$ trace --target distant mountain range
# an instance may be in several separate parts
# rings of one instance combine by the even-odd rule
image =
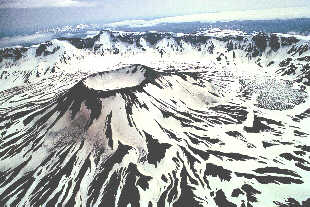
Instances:
[[[199,14],[198,17],[194,18],[195,16],[182,23],[182,18],[175,17],[150,20],[134,20],[105,24],[84,24],[60,26],[52,27],[40,30],[41,31],[34,31],[11,33],[4,33],[0,34],[0,48],[18,45],[29,46],[35,43],[39,43],[61,37],[77,37],[84,38],[96,34],[101,30],[109,29],[115,31],[142,32],[154,31],[161,32],[188,33],[194,33],[199,31],[203,31],[215,29],[226,30],[236,30],[248,33],[259,32],[272,33],[295,34],[304,36],[308,36],[310,33],[310,19],[308,18],[282,19],[260,20],[228,20],[224,21],[220,19],[215,21],[199,20]]]

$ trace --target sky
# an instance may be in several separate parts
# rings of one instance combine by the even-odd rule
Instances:
[[[174,16],[189,15],[205,13],[224,12],[236,11],[234,12],[247,10],[264,11],[268,11],[273,12],[273,16],[277,16],[272,9],[281,8],[286,8],[289,13],[285,16],[289,17],[289,15],[304,17],[307,10],[309,7],[309,14],[306,15],[310,16],[310,4],[309,0],[0,0],[0,35],[4,33],[22,31],[26,31],[30,29],[34,30],[38,30],[44,27],[58,25],[86,23],[105,23],[116,22],[125,20],[154,18]],[[298,13],[294,13],[297,7],[302,8],[304,12]]]

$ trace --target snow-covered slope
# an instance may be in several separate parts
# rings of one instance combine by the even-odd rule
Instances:
[[[309,40],[278,34],[245,34],[240,32],[214,31],[192,34],[156,33],[135,33],[103,31],[96,36],[84,39],[74,38],[62,38],[28,48],[7,48],[1,50],[0,130],[1,134],[0,151],[0,203],[9,206],[203,206],[218,207],[235,206],[309,206],[310,135],[309,124],[310,117],[309,78]]]

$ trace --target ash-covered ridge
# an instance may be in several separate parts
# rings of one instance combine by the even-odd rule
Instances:
[[[278,34],[250,34],[222,31],[192,34],[152,33],[135,33],[103,31],[98,35],[88,38],[62,38],[30,47],[8,48],[1,50],[0,72],[1,76],[0,109],[0,204],[6,206],[210,206],[226,207],[261,206],[308,206],[310,200],[308,188],[310,167],[309,92],[309,40]]]

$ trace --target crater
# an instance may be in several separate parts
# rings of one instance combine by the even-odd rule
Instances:
[[[113,91],[122,89],[131,88],[141,85],[152,80],[156,77],[157,73],[152,69],[142,65],[137,64],[133,65],[127,66],[116,70],[97,73],[90,76],[81,81],[87,88],[102,92],[107,91]]]

